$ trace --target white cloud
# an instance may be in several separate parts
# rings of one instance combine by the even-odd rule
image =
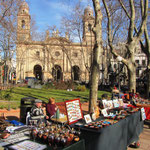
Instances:
[[[52,9],[56,11],[60,11],[59,12],[61,11],[62,12],[67,12],[69,8],[70,7],[66,4],[62,2],[54,1],[45,0],[45,4],[51,8],[49,9]]]

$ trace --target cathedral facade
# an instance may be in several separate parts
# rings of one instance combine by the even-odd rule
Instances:
[[[39,80],[43,81],[47,81],[48,79],[57,80],[62,80],[64,81],[74,79],[72,80],[88,82],[89,80],[89,72],[92,59],[92,52],[94,41],[94,35],[91,29],[94,24],[94,20],[93,11],[89,6],[84,10],[83,25],[83,34],[82,43],[74,43],[70,41],[66,33],[66,37],[60,37],[57,31],[50,37],[49,31],[46,32],[46,36],[44,41],[33,41],[31,38],[30,24],[31,16],[30,18],[29,8],[28,4],[24,1],[21,6],[18,12],[17,40],[17,44],[16,46],[17,50],[16,55],[17,64],[16,69],[16,80],[23,80],[27,77],[34,77]]]

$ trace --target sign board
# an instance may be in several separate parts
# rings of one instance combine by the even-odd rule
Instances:
[[[65,103],[67,114],[67,118],[69,125],[74,123],[83,118],[83,114],[82,113],[80,99],[72,99],[74,100],[69,100],[65,101]]]
[[[85,115],[84,114],[85,121],[87,124],[91,122],[92,122],[91,118],[89,114]]]
[[[143,122],[146,118],[145,110],[142,106],[141,110],[141,114]]]
[[[115,108],[120,106],[120,104],[118,99],[114,99],[113,102]]]
[[[111,100],[102,100],[103,105],[104,109],[112,109],[113,107],[113,101]]]
[[[107,117],[108,116],[107,109],[102,109],[101,111],[104,117]]]

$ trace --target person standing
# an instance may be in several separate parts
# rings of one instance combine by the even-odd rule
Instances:
[[[49,101],[47,105],[46,106],[46,112],[49,117],[49,119],[58,117],[57,115],[56,117],[56,112],[59,111],[58,107],[55,102],[55,99],[53,98],[49,98]]]

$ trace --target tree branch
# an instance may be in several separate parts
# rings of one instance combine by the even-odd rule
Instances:
[[[11,0],[10,5],[7,9],[6,9],[1,17],[0,22],[1,24],[1,22],[6,15],[7,12],[11,7],[13,3],[13,0]]]

